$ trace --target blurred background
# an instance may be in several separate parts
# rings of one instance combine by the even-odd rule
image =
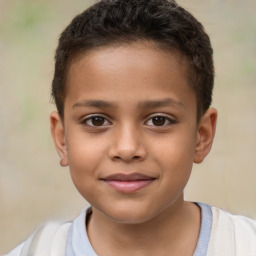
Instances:
[[[68,220],[75,217],[87,204],[74,188],[70,178],[68,168],[61,168],[51,139],[49,125],[49,113],[56,108],[50,101],[50,90],[54,64],[53,60],[59,34],[74,16],[94,2],[78,0],[74,1],[64,0],[0,0],[0,160],[0,254],[7,252],[25,239],[42,223],[50,219]],[[219,117],[216,138],[211,153],[201,165],[195,165],[191,178],[185,192],[186,200],[202,201],[238,214],[242,214],[256,219],[256,70],[256,0],[204,0],[176,0],[184,7],[191,11],[203,24],[210,35],[215,54],[216,77],[213,106],[219,110]]]

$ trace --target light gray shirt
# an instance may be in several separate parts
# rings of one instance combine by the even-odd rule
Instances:
[[[85,227],[86,218],[90,213],[90,208],[83,211],[74,221],[69,231],[67,244],[66,251],[66,256],[97,256],[97,255],[89,241],[87,233]],[[201,209],[201,225],[199,239],[193,256],[205,256],[207,253],[212,224],[212,213],[211,208],[209,205],[201,203],[197,203]]]

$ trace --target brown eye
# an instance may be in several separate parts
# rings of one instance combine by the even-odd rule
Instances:
[[[159,116],[155,116],[157,117],[153,117],[152,120],[153,125],[157,126],[161,126],[165,125],[166,119],[165,117]]]
[[[83,121],[82,123],[87,125],[88,126],[97,127],[109,125],[110,123],[107,119],[101,116],[92,116],[88,118]]]
[[[93,117],[92,116],[91,121],[94,126],[100,126],[104,124],[104,120],[106,120],[102,117],[98,116],[99,117]]]
[[[148,120],[145,124],[149,126],[158,127],[163,127],[173,124],[174,124],[177,122],[173,119],[165,116],[157,115],[155,116],[154,116],[149,119]]]

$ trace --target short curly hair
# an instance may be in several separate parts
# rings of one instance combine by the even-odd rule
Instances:
[[[209,38],[204,29],[201,23],[196,20],[190,13],[180,6],[173,0],[101,0],[74,18],[61,34],[55,57],[55,71],[52,86],[52,96],[61,118],[64,118],[64,104],[66,89],[66,82],[67,72],[70,64],[75,57],[95,48],[115,44],[125,44],[135,42],[141,40],[151,40],[162,46],[179,51],[187,58],[188,66],[189,81],[195,93],[197,100],[197,115],[198,120],[210,106],[212,99],[212,93],[214,81],[214,75],[213,52]]]

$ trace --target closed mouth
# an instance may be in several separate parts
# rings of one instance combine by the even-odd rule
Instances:
[[[110,180],[123,181],[129,181],[146,180],[151,180],[156,178],[143,174],[139,173],[124,174],[122,173],[117,173],[108,176],[102,179],[102,180],[106,180],[106,181]]]
[[[152,183],[156,178],[146,175],[139,173],[124,174],[122,173],[115,173],[117,174],[110,175],[102,179],[104,182],[117,191],[123,193],[133,193],[138,191]]]

